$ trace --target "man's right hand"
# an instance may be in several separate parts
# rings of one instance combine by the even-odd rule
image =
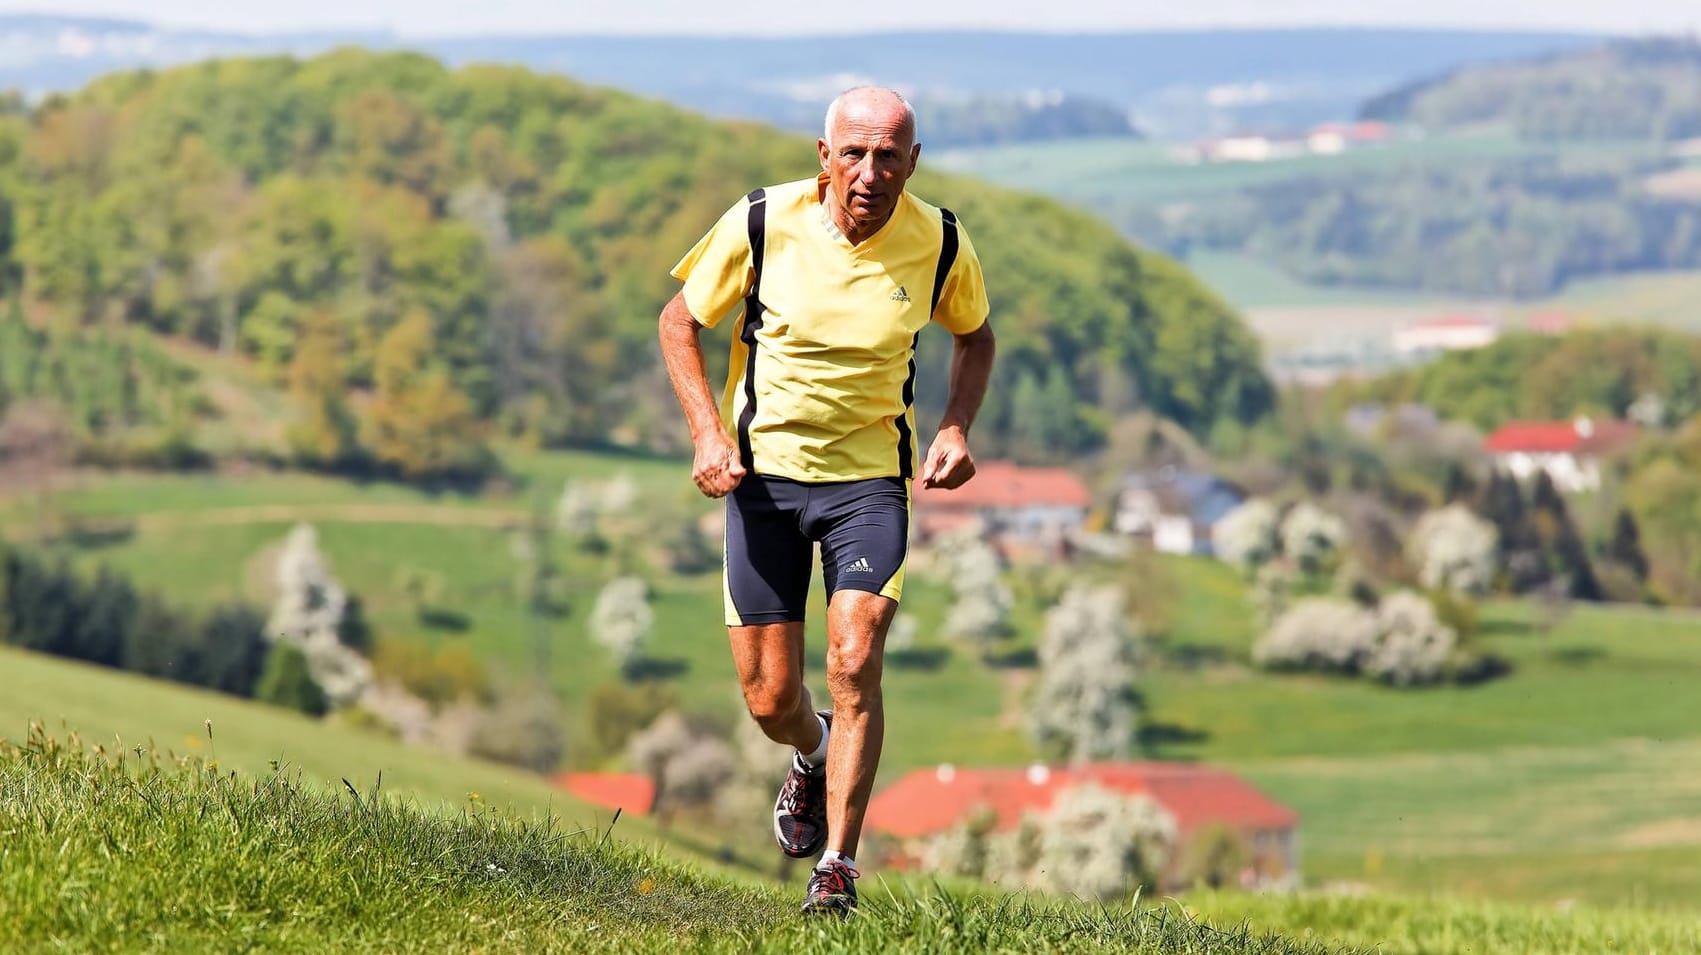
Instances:
[[[741,462],[738,447],[722,432],[716,432],[695,443],[693,479],[700,491],[706,496],[712,498],[721,498],[735,489],[747,472]]]

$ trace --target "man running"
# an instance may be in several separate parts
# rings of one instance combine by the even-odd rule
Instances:
[[[818,151],[822,173],[813,178],[755,190],[729,210],[671,272],[684,285],[659,316],[661,352],[695,444],[693,480],[705,496],[726,498],[725,608],[730,644],[748,710],[770,739],[796,748],[775,809],[775,839],[785,854],[801,859],[825,850],[810,877],[803,911],[846,913],[856,905],[856,849],[885,734],[880,680],[884,639],[902,593],[910,514],[909,482],[917,472],[914,413],[915,347],[923,326],[936,321],[956,336],[946,410],[918,473],[924,487],[957,488],[976,470],[965,439],[986,390],[996,348],[980,266],[967,235],[951,213],[920,201],[904,190],[921,153],[913,109],[893,90],[857,87],[830,105]],[[816,712],[803,679],[804,620],[813,549],[819,543],[827,601],[827,680],[833,707]],[[699,337],[742,302],[726,387],[718,410],[711,397]]]

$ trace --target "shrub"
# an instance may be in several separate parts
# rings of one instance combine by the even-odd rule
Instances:
[[[1424,514],[1415,525],[1409,541],[1410,557],[1417,570],[1420,583],[1427,588],[1449,590],[1467,594],[1483,594],[1493,585],[1498,569],[1499,537],[1493,525],[1478,517],[1462,504],[1453,504]]]
[[[1250,573],[1276,556],[1280,548],[1278,511],[1274,503],[1262,498],[1254,498],[1246,501],[1219,520],[1212,532],[1213,546],[1218,557]]]
[[[1456,632],[1441,623],[1431,603],[1420,595],[1407,591],[1392,594],[1384,598],[1377,610],[1378,636],[1375,648],[1362,665],[1367,674],[1397,686],[1434,682],[1446,676],[1457,640]]]
[[[1279,617],[1269,630],[1255,645],[1252,652],[1253,661],[1260,666],[1277,669],[1318,669],[1343,672],[1356,672],[1361,664],[1374,650],[1378,632],[1378,621],[1375,613],[1349,601],[1318,597],[1297,601]]]
[[[295,645],[285,642],[276,642],[273,646],[256,689],[255,697],[259,700],[305,713],[312,716],[321,716],[328,710],[328,704],[325,695],[311,675],[305,653]]]
[[[542,686],[531,685],[512,689],[499,695],[492,707],[479,716],[471,734],[469,749],[474,755],[541,773],[551,772],[559,767],[566,753],[566,737],[564,715],[555,695]]]

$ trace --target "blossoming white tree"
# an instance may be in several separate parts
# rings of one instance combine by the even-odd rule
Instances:
[[[357,703],[372,682],[371,664],[355,650],[343,644],[339,636],[349,610],[349,598],[345,589],[331,574],[317,543],[316,531],[308,524],[298,524],[290,533],[275,566],[276,601],[266,631],[269,638],[289,642],[301,650],[307,661],[309,673],[333,710]]]
[[[598,596],[590,618],[591,637],[612,653],[624,673],[630,673],[641,656],[653,625],[654,613],[649,603],[647,586],[641,578],[628,576],[614,579],[604,586]]]
[[[1492,586],[1497,571],[1498,535],[1493,524],[1477,516],[1462,504],[1454,504],[1424,514],[1416,524],[1408,542],[1409,554],[1418,571],[1419,580],[1426,587],[1470,594],[1482,594]]]
[[[1251,498],[1222,517],[1212,530],[1212,540],[1217,556],[1249,573],[1276,557],[1280,547],[1278,510],[1272,502],[1262,498]]]
[[[1282,552],[1302,574],[1317,574],[1329,569],[1347,539],[1347,527],[1342,519],[1305,500],[1291,508],[1281,524],[1280,532]]]
[[[1377,608],[1379,634],[1375,649],[1364,662],[1363,668],[1366,673],[1398,686],[1436,681],[1444,674],[1457,642],[1457,633],[1440,621],[1431,602],[1417,593],[1404,591],[1385,596]]]
[[[1078,585],[1071,587],[1047,614],[1045,632],[1038,649],[1039,672],[1029,708],[1029,733],[1040,747],[1057,751],[1073,762],[1126,756],[1136,730],[1136,717],[1132,686],[1134,675],[1134,631],[1127,618],[1122,591],[1112,586],[1091,587]]]

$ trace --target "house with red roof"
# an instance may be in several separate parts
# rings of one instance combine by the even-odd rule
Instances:
[[[1016,543],[1031,545],[1058,542],[1080,529],[1092,504],[1092,495],[1082,480],[1072,471],[1059,467],[1023,467],[1007,461],[978,462],[976,474],[969,482],[953,490],[915,486],[912,492],[918,530],[925,537],[973,526]]]
[[[551,782],[588,804],[611,810],[620,810],[623,815],[647,816],[653,806],[655,793],[653,780],[644,774],[605,772],[570,772],[556,775]]]
[[[1497,324],[1481,316],[1464,314],[1438,316],[1415,323],[1395,332],[1393,342],[1395,351],[1405,356],[1418,357],[1433,355],[1446,351],[1467,350],[1485,347],[1495,342],[1500,335]]]
[[[1298,814],[1226,769],[1190,763],[1143,761],[1091,763],[1078,766],[976,769],[943,765],[909,772],[877,794],[869,804],[865,826],[895,846],[885,861],[894,867],[917,864],[927,840],[947,832],[980,811],[994,814],[994,831],[1013,830],[1027,813],[1043,814],[1059,794],[1077,785],[1092,784],[1129,795],[1147,795],[1175,820],[1178,841],[1164,876],[1167,888],[1180,886],[1179,862],[1186,857],[1189,842],[1211,827],[1224,826],[1238,833],[1251,851],[1253,874],[1260,880],[1275,880],[1298,872]]]
[[[1503,425],[1486,438],[1483,445],[1497,466],[1521,481],[1533,478],[1537,472],[1546,472],[1557,489],[1568,494],[1599,489],[1602,460],[1627,448],[1636,439],[1637,427],[1629,422],[1579,417],[1571,421],[1514,421]]]

